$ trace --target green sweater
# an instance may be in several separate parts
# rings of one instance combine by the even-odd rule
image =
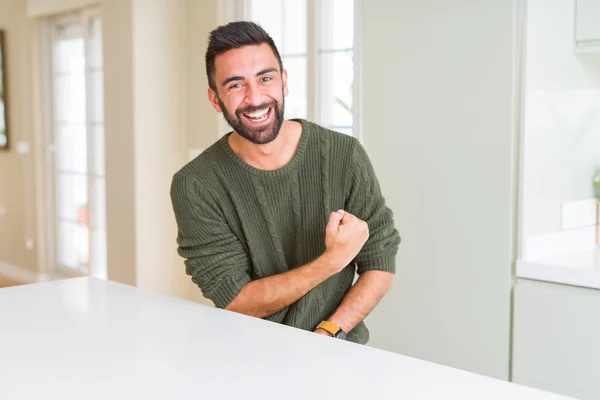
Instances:
[[[400,240],[392,219],[392,213],[386,206],[371,164],[364,149],[356,139],[324,128],[304,120],[296,120],[302,123],[302,134],[296,154],[286,166],[274,171],[261,170],[248,165],[233,152],[228,143],[226,135],[175,174],[171,185],[171,197],[178,228],[178,254],[185,259],[186,272],[199,287],[205,297],[213,301],[217,307],[225,308],[248,282],[285,272],[313,261],[325,251],[325,229],[330,213],[342,208],[368,223],[371,235],[353,263],[315,288],[295,303],[265,319],[307,330],[314,330],[319,323],[333,314],[352,285],[356,273],[372,270],[395,272],[395,257]],[[369,338],[367,327],[362,322],[348,334],[348,340],[365,344]]]

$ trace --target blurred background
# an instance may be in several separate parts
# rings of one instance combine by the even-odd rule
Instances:
[[[358,138],[368,151],[402,238],[394,287],[367,320],[371,333],[370,346],[583,399],[600,399],[600,286],[598,211],[594,180],[600,164],[600,9],[600,0],[275,0],[0,0],[0,287],[86,275],[117,281],[210,305],[185,273],[183,262],[176,253],[176,228],[169,195],[172,174],[230,130],[208,101],[204,57],[209,31],[233,20],[257,20],[275,40],[287,69],[290,93],[286,100],[286,118],[302,117]]]

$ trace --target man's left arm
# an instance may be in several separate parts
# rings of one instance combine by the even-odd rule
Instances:
[[[393,213],[386,205],[376,176],[370,160],[361,144],[357,141],[355,145],[346,185],[347,200],[345,206],[345,211],[368,223],[369,230],[369,238],[355,259],[359,276],[357,280],[347,293],[338,308],[328,319],[348,333],[358,325],[374,308],[390,288],[395,271],[395,258],[400,241],[398,231],[394,228]],[[331,335],[322,329],[317,329],[317,333]]]
[[[393,273],[385,271],[375,270],[370,270],[362,273],[356,282],[347,293],[336,312],[327,320],[337,325],[347,333],[351,331],[357,325],[370,313],[389,289],[392,283]],[[324,334],[331,337],[330,333],[322,329],[317,329],[316,333]]]

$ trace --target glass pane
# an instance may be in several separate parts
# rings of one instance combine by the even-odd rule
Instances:
[[[284,10],[284,19],[285,23],[284,28],[284,43],[285,49],[280,49],[280,52],[287,54],[306,54],[307,32],[307,5],[306,0],[284,0],[283,6]]]
[[[53,86],[56,154],[55,158],[57,171],[56,178],[57,241],[58,262],[62,265],[78,269],[89,265],[89,258],[91,253],[101,272],[106,270],[106,235],[104,231],[106,215],[105,186],[105,153],[103,77],[102,66],[102,23],[100,17],[92,17],[84,24],[76,23],[59,26],[55,29],[53,51],[54,79]],[[87,174],[89,161],[95,178],[89,183]],[[89,238],[89,225],[98,228],[93,237]],[[93,210],[89,210],[88,197],[93,197]],[[92,240],[92,246],[99,246],[90,252],[88,239]],[[87,42],[85,46],[83,39],[85,30],[87,30]],[[93,157],[90,161],[87,156],[90,149]],[[92,133],[88,141],[88,133]]]
[[[87,136],[85,124],[74,124],[72,125],[58,125],[56,128],[56,165],[59,171],[67,171],[83,173],[87,173]]]
[[[102,279],[107,279],[107,255],[106,234],[105,230],[100,229],[96,229],[92,231],[92,243],[93,249],[92,256],[91,271],[91,275],[95,276]]]
[[[62,123],[68,122],[85,123],[86,117],[85,105],[86,105],[85,92],[85,72],[66,75],[58,75],[55,79],[54,95],[55,105],[55,122]]]
[[[104,178],[97,178],[93,180],[93,197],[91,219],[92,219],[91,223],[92,228],[105,228],[106,214],[106,186]]]
[[[261,25],[273,39],[280,53],[284,53],[285,49],[283,46],[283,12],[281,0],[252,0],[250,3],[250,19],[255,22]]]
[[[57,27],[55,34],[54,52],[53,56],[54,60],[54,73],[83,72],[85,68],[84,43],[83,38],[83,30],[80,24],[76,23],[62,25]]]
[[[321,55],[320,93],[321,105],[321,121],[324,125],[333,126],[353,126],[353,51],[344,52],[326,53]]]
[[[353,48],[354,36],[354,0],[328,0],[320,2],[321,12],[321,49],[344,49]]]
[[[87,226],[79,224],[67,222],[60,222],[59,224],[58,257],[58,261],[60,265],[71,268],[78,269],[82,267],[86,267],[88,263],[89,248],[88,237],[88,230]]]
[[[102,25],[100,17],[95,17],[90,20],[88,42],[88,69],[101,69],[103,65],[102,52]]]
[[[306,118],[307,114],[307,96],[306,92],[307,86],[306,57],[290,57],[283,59],[284,67],[287,71],[288,75],[287,83],[288,83],[289,94],[285,100],[285,118]]]
[[[87,179],[86,175],[80,175],[68,173],[58,173],[57,178],[58,183],[57,206],[59,218],[74,222],[88,224],[87,205],[88,201],[87,196]]]
[[[92,147],[93,155],[93,174],[97,176],[105,176],[105,143],[104,124],[92,125],[92,127],[93,149]]]
[[[88,78],[90,79],[90,88],[89,86],[90,94],[89,98],[91,102],[90,107],[90,118],[91,122],[104,122],[104,113],[103,72],[102,70],[98,71],[95,71],[88,74]]]

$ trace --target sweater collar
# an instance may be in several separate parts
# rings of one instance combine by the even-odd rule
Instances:
[[[229,144],[228,137],[234,132],[229,132],[220,139],[220,146],[228,159],[244,170],[257,175],[272,176],[284,175],[297,168],[304,155],[304,153],[308,144],[311,131],[308,121],[301,119],[291,119],[289,120],[300,122],[302,126],[302,131],[299,144],[294,155],[288,164],[276,170],[264,170],[251,166],[240,158],[233,150]]]

